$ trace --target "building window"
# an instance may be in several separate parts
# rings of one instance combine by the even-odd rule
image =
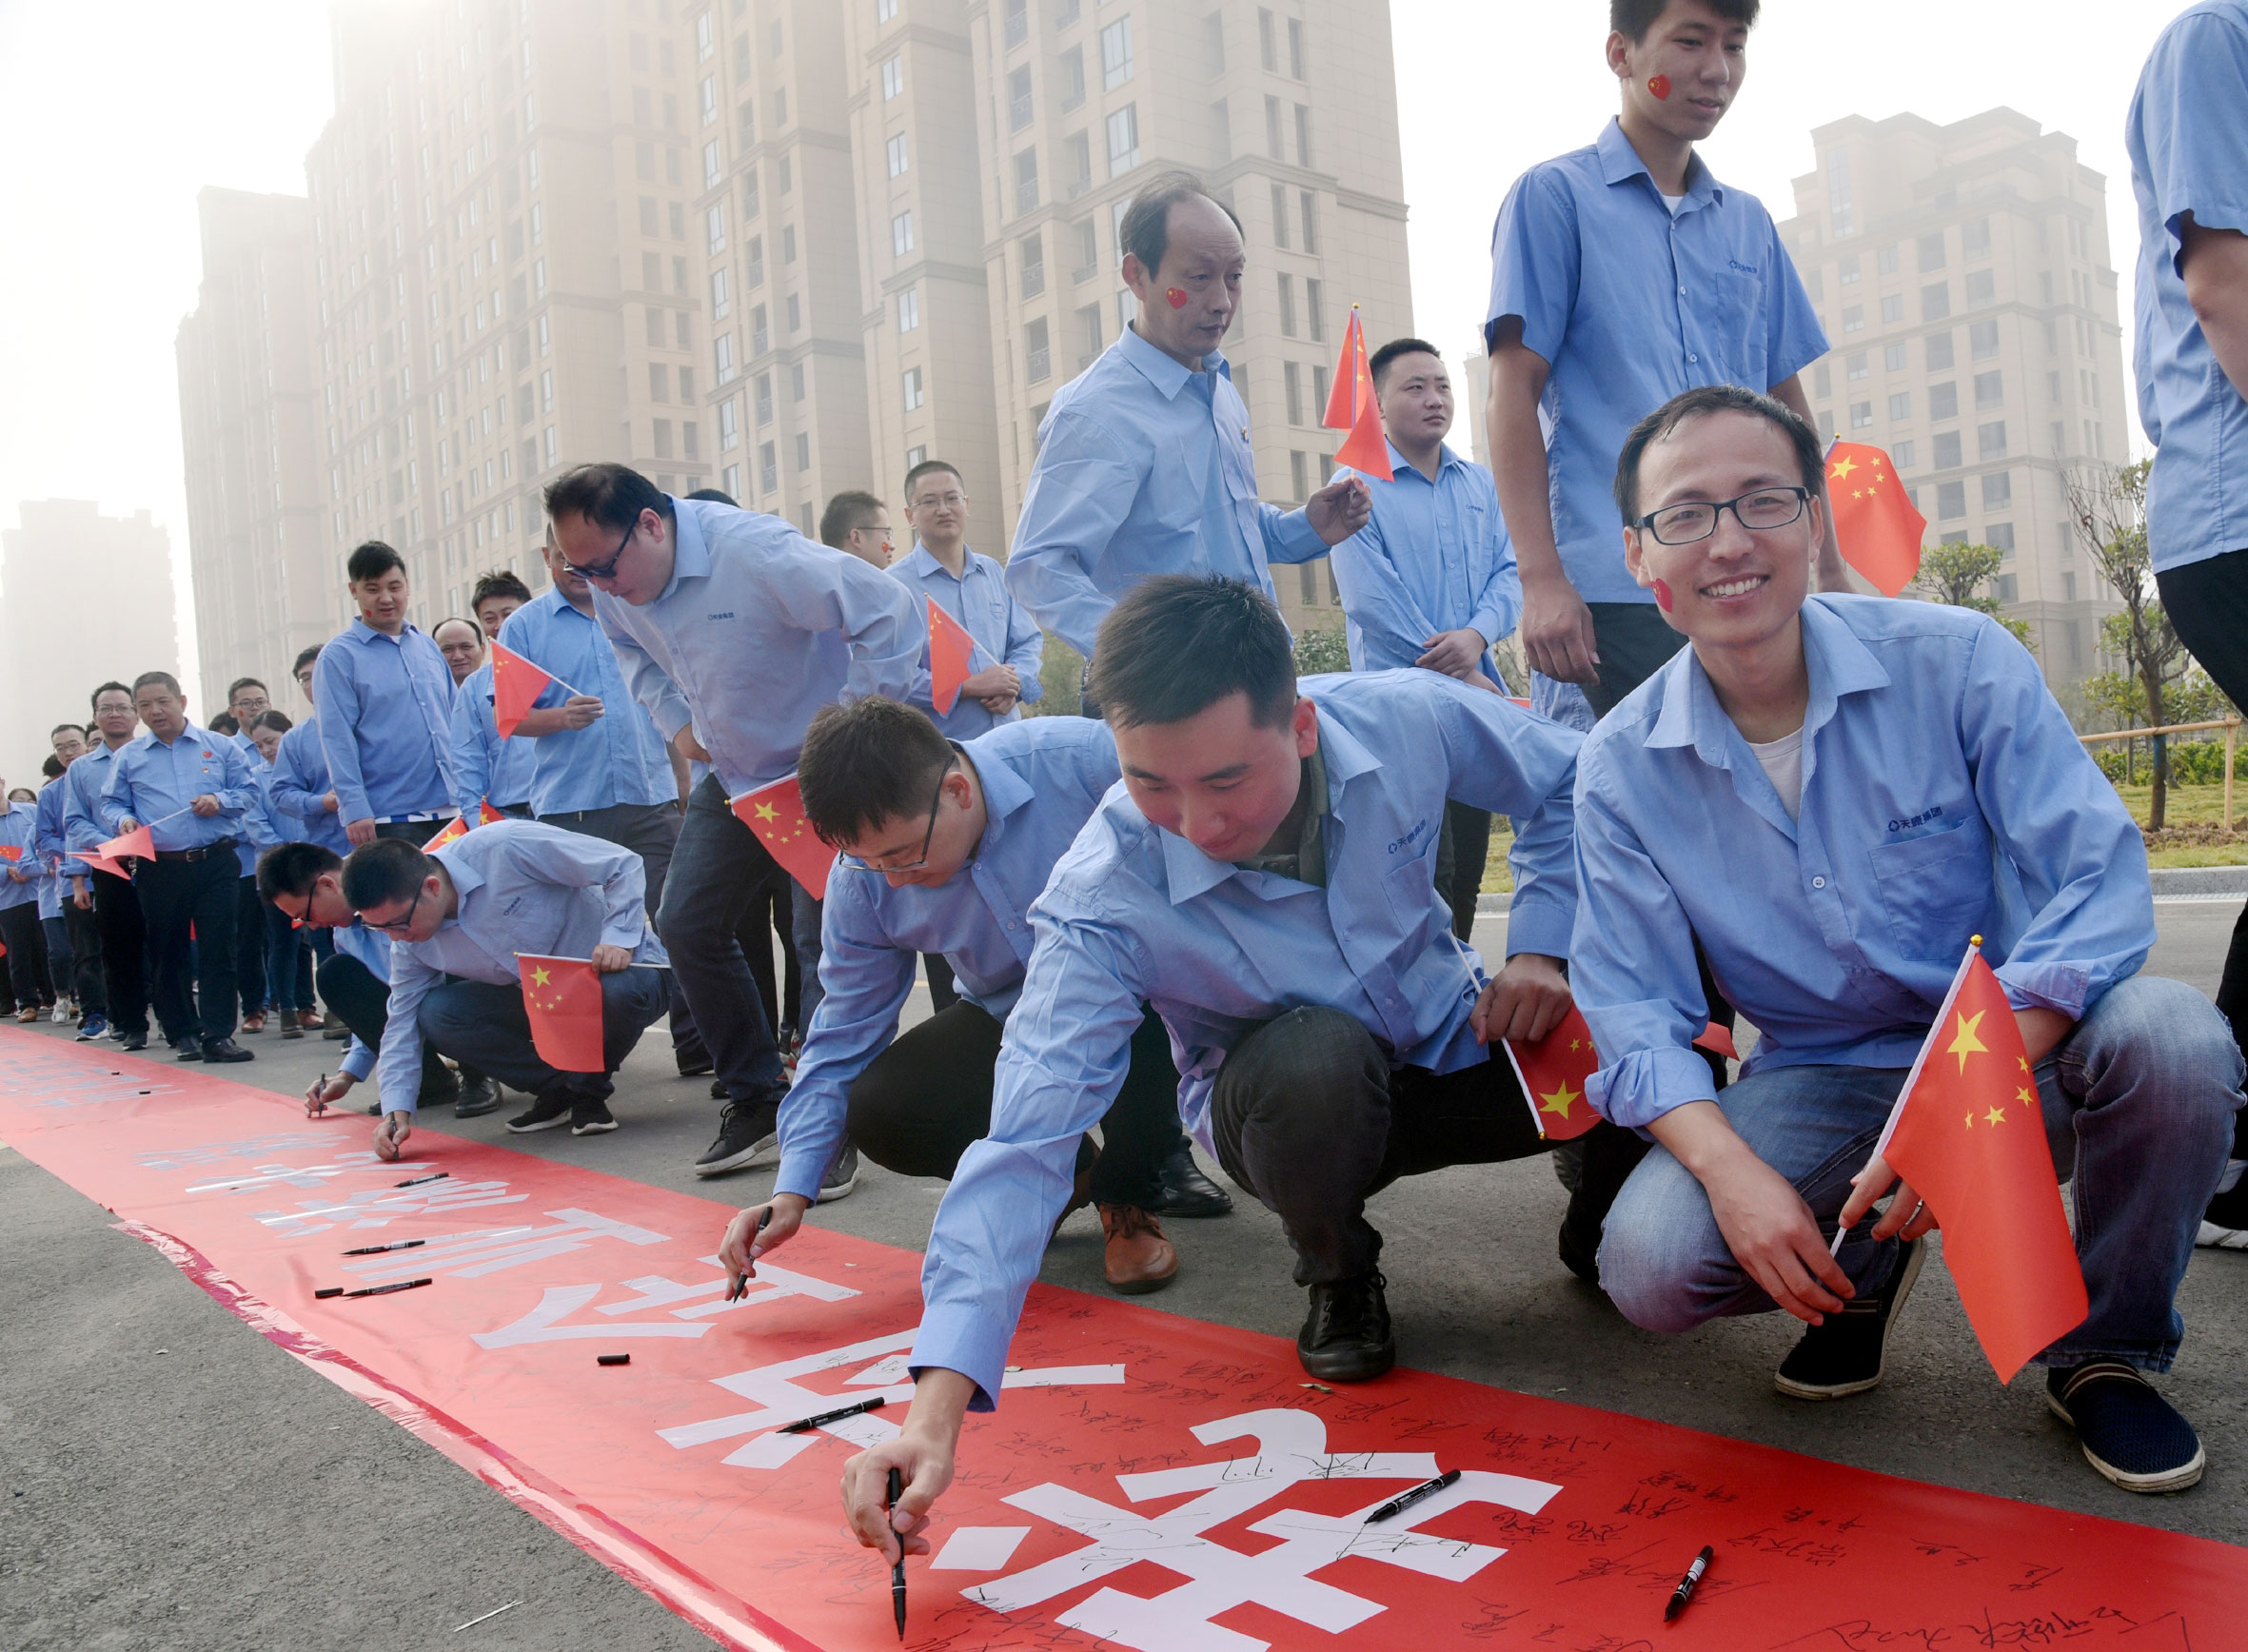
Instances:
[[[772,423],[775,415],[774,386],[770,373],[759,373],[754,383],[754,408],[756,424],[761,429]]]
[[[1026,66],[1013,69],[1008,76],[1009,130],[1020,131],[1030,125],[1034,117],[1034,108],[1031,69]]]
[[[706,215],[708,252],[713,255],[722,252],[726,245],[725,206],[722,202],[708,207]]]
[[[886,23],[895,19],[897,13],[898,0],[877,0],[878,23]]]
[[[903,257],[912,251],[915,244],[914,239],[913,213],[909,210],[894,215],[892,222],[894,256]]]
[[[1973,383],[1976,407],[1980,410],[1987,410],[2002,406],[2004,400],[2002,369],[1975,374]]]
[[[1856,285],[1862,280],[1862,259],[1857,255],[1849,255],[1839,260],[1838,272],[1840,285]]]
[[[750,354],[761,355],[769,349],[769,330],[766,305],[759,305],[753,307],[751,318]]]
[[[1085,101],[1087,87],[1082,46],[1074,47],[1060,57],[1060,111],[1066,114],[1082,106]]]
[[[1292,425],[1304,424],[1304,411],[1302,396],[1301,368],[1295,362],[1287,362],[1282,365],[1288,423]]]
[[[710,283],[713,319],[721,319],[730,313],[729,272],[722,266],[711,272]]]
[[[1945,246],[1942,231],[1939,231],[1918,238],[1918,269],[1923,273],[1943,268],[1945,265]]]
[[[1922,287],[1922,318],[1923,322],[1942,319],[1950,315],[1948,284],[1941,282]]]
[[[902,377],[903,408],[908,414],[922,407],[925,399],[923,385],[922,370],[918,365],[904,370]]]
[[[811,463],[809,433],[799,433],[794,439],[795,454],[795,468],[799,474],[809,470]]]
[[[1955,468],[1963,462],[1962,437],[1960,431],[1939,432],[1933,438],[1933,461],[1935,469],[1946,469]]]
[[[1929,386],[1927,393],[1930,420],[1939,422],[1957,418],[1959,411],[1959,402],[1956,383],[1948,381]]]
[[[670,381],[668,364],[651,362],[648,365],[649,390],[650,401],[658,403],[667,403],[670,399]]]
[[[1320,251],[1317,212],[1317,199],[1313,190],[1299,191],[1299,203],[1302,225],[1302,246],[1306,253],[1316,254]]]
[[[1035,384],[1045,382],[1051,375],[1051,356],[1048,320],[1042,316],[1028,323],[1024,330],[1026,384]]]
[[[1995,271],[1986,269],[1967,273],[1964,282],[1966,303],[1969,309],[1988,307],[1996,304]]]
[[[1019,216],[1035,209],[1039,202],[1037,156],[1035,148],[1018,152],[1014,158],[1015,214]]]
[[[2007,437],[2005,421],[1997,421],[1978,424],[1978,459],[1984,460],[2004,456],[2007,451]]]
[[[1869,378],[1869,359],[1867,354],[1863,352],[1849,354],[1845,359],[1845,375],[1848,380],[1855,381]]]
[[[721,450],[730,450],[739,443],[739,399],[730,398],[719,405],[719,423]]]
[[[1965,493],[1963,481],[1939,482],[1937,489],[1938,516],[1940,521],[1957,521],[1965,515]]]
[[[1026,300],[1040,295],[1045,289],[1042,235],[1035,233],[1017,243],[1020,270],[1020,296]]]
[[[1989,522],[1984,529],[1983,542],[2001,551],[2004,558],[2010,560],[2016,548],[2015,528],[2011,521]],[[2064,594],[2073,600],[2073,575],[2063,575],[2068,588]]]
[[[1970,262],[1989,256],[1991,251],[1990,221],[1985,217],[1967,222],[1961,226],[1963,259]]]
[[[553,375],[551,369],[541,371],[539,385],[540,391],[540,405],[542,411],[548,411],[552,409],[554,403]]]
[[[1313,342],[1324,342],[1326,337],[1323,298],[1323,283],[1315,279],[1306,279],[1306,318],[1309,336]]]
[[[793,266],[797,259],[797,240],[795,225],[784,225],[781,230],[781,258],[784,266]]]
[[[1900,248],[1894,245],[1878,249],[1876,254],[1877,273],[1883,275],[1892,275],[1900,272]]]
[[[1884,369],[1891,372],[1901,372],[1905,370],[1907,365],[1906,345],[1901,342],[1884,345],[1883,352]]]
[[[1831,394],[1831,370],[1829,363],[1824,360],[1817,363],[1813,370],[1813,393],[1817,396],[1823,398]]]
[[[1282,334],[1287,337],[1296,337],[1297,329],[1294,281],[1292,276],[1282,272],[1276,277],[1279,324]]]
[[[734,335],[730,331],[719,335],[714,342],[714,364],[716,380],[721,385],[731,383],[736,374]]]
[[[1995,319],[1972,323],[1969,329],[1971,358],[1978,361],[1992,359],[1998,355],[2000,346],[1998,323]]]
[[[807,378],[806,364],[799,362],[791,364],[790,373],[792,401],[799,403],[805,400],[807,393]]]
[[[1880,307],[1881,320],[1885,324],[1893,324],[1904,322],[1904,301],[1901,295],[1891,295],[1882,298]]]
[[[909,167],[906,137],[902,133],[889,137],[886,147],[888,176],[894,179],[904,174]]]
[[[1135,104],[1129,104],[1108,116],[1106,125],[1110,177],[1115,177],[1131,170],[1139,164],[1139,142]]]
[[[558,462],[559,444],[558,432],[555,426],[550,425],[544,428],[542,435],[544,462],[549,467]]]
[[[1267,95],[1265,102],[1268,151],[1269,157],[1274,160],[1284,159],[1283,115],[1280,100]]]
[[[543,296],[547,289],[547,279],[545,263],[542,258],[533,262],[533,290],[536,295]]]
[[[903,88],[903,70],[901,54],[894,54],[882,62],[880,73],[883,102],[893,101],[901,94]]]
[[[1906,420],[1911,416],[1911,396],[1909,392],[1891,394],[1888,399],[1888,418],[1893,422]]]
[[[718,119],[719,109],[716,76],[706,76],[700,81],[699,88],[700,108],[701,124],[706,125],[714,123]]]
[[[695,19],[695,29],[698,61],[704,61],[710,58],[715,50],[715,26],[713,14],[707,10]]]
[[[1082,307],[1076,312],[1081,347],[1078,365],[1080,371],[1091,364],[1103,349],[1101,307],[1095,304]]]
[[[1915,441],[1909,439],[1892,442],[1890,448],[1893,468],[1900,471],[1913,467],[1917,462],[1917,449]]]
[[[1870,401],[1850,403],[1850,425],[1853,430],[1870,427],[1874,422],[1873,404]]]
[[[668,458],[673,456],[673,423],[667,419],[653,420],[654,455],[659,458]]]
[[[1306,62],[1304,26],[1300,20],[1289,19],[1287,26],[1289,48],[1290,74],[1300,82],[1306,78]]]
[[[901,333],[911,332],[919,326],[919,316],[917,287],[908,287],[897,295],[897,330]]]
[[[746,250],[746,278],[752,287],[762,285],[764,278],[763,238],[759,235],[749,238]]]
[[[1099,36],[1104,89],[1114,89],[1131,79],[1134,71],[1134,60],[1131,17],[1127,16],[1102,30]]]
[[[1312,165],[1312,149],[1311,132],[1311,112],[1307,105],[1297,104],[1294,108],[1294,128],[1297,164],[1308,168]]]
[[[1275,17],[1270,9],[1260,8],[1258,11],[1260,56],[1263,69],[1270,72],[1277,72],[1279,68]]]
[[[779,480],[776,444],[770,442],[760,443],[759,451],[759,462],[760,492],[769,494],[777,488]]]
[[[801,328],[801,315],[799,296],[793,293],[786,297],[787,330],[791,335]]]
[[[1932,371],[1952,368],[1955,360],[1953,337],[1946,331],[1927,336],[1923,343],[1925,369]]]
[[[702,155],[703,165],[703,186],[705,189],[718,187],[722,179],[722,147],[720,140],[712,139],[703,146]]]
[[[1288,249],[1291,245],[1291,233],[1289,220],[1288,192],[1284,186],[1274,184],[1271,188],[1274,245],[1281,249]]]
[[[2011,503],[2010,472],[1999,471],[1981,477],[1981,493],[1982,508],[1986,511],[2007,508]]]

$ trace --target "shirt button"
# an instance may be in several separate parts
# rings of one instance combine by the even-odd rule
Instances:
[[[1679,296],[1686,296],[1686,286],[1681,285],[1678,289]]]
[[[1687,357],[1688,362],[1692,364],[1698,364],[1699,359],[1697,354],[1689,353]]]
[[[1823,890],[1826,885],[1826,879],[1823,876],[1814,876],[1811,882],[1814,890]]]

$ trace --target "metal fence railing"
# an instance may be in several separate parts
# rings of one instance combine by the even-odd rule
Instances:
[[[2152,737],[2208,732],[2220,729],[2224,731],[2224,755],[2222,771],[2224,829],[2229,832],[2234,824],[2234,768],[2241,719],[2231,718],[2185,723],[2081,735],[2079,739],[2086,745]]]

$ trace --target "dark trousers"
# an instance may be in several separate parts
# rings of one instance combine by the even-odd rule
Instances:
[[[337,1015],[359,1041],[379,1055],[387,1018],[388,986],[356,958],[336,952],[319,965],[318,990]],[[455,1080],[436,1051],[424,1042],[422,1057],[420,1097],[424,1105],[454,1093]]]
[[[1597,682],[1585,690],[1596,715],[1603,718],[1685,645],[1685,635],[1671,628],[1655,603],[1588,603],[1600,662]]]
[[[70,996],[73,991],[74,962],[65,919],[59,915],[49,918],[43,915],[39,920],[44,946],[48,983],[57,999]]]
[[[279,1000],[278,985],[268,981],[266,969],[267,933],[264,916],[267,909],[258,896],[255,875],[238,876],[236,929],[236,967],[237,988],[244,1017],[263,1012],[270,1001]]]
[[[148,950],[147,927],[138,891],[132,882],[97,871],[90,878],[108,1012],[112,1026],[125,1035],[145,1035],[148,1028]]]
[[[762,892],[753,898],[737,932],[755,984],[774,1029],[802,1030],[804,1024],[801,1012],[801,969],[793,940],[793,879],[783,889]],[[780,940],[781,977],[777,981],[774,965],[776,935]]]
[[[1004,1025],[979,1007],[961,999],[900,1035],[859,1074],[849,1093],[847,1127],[850,1140],[871,1160],[900,1174],[950,1178],[967,1148],[989,1133],[995,1070]],[[1129,1071],[1116,1099],[1101,1121],[1102,1147],[1092,1175],[1092,1197],[1099,1203],[1148,1206],[1157,1199],[1157,1178],[1163,1160],[1180,1135],[1176,1098],[1177,1077],[1163,1024],[1151,1011],[1133,1036]]]
[[[521,987],[447,977],[423,999],[417,1019],[425,1048],[455,1058],[464,1071],[478,1070],[509,1086],[540,1096],[565,1086],[577,1094],[606,1098],[615,1089],[608,1076],[621,1066],[646,1028],[664,1013],[670,996],[666,970],[639,966],[601,975],[604,1073],[562,1072],[544,1062],[533,1044]]]
[[[643,862],[646,906],[651,917],[661,910],[666,880],[681,821],[681,810],[675,800],[653,805],[620,804],[598,810],[561,812],[541,817],[542,822],[601,839],[636,852]],[[671,1037],[676,1062],[682,1071],[700,1067],[708,1057],[703,1039],[675,978],[667,975]]]
[[[959,1001],[955,975],[946,958],[940,954],[922,954],[923,966],[934,1011],[942,1011]]]
[[[325,931],[298,929],[286,914],[269,903],[260,902],[258,908],[264,949],[264,964],[269,1002],[285,1012],[315,1009],[313,970],[314,939],[325,934]]]
[[[65,893],[62,904],[63,919],[72,963],[75,996],[82,1013],[108,1015],[108,1001],[104,979],[104,954],[96,914],[91,910],[81,911],[76,905],[73,893]]]
[[[199,1036],[207,1042],[231,1036],[235,1024],[239,864],[228,848],[194,860],[142,860],[135,875],[155,965],[151,995],[159,1020],[177,1043]],[[190,934],[195,964],[189,965]]]
[[[2157,580],[2164,610],[2185,646],[2235,706],[2248,706],[2248,549],[2241,549],[2158,574]],[[2229,1022],[2237,1042],[2248,1052],[2248,904],[2236,921],[2216,998],[2217,1007]],[[2248,1160],[2248,1111],[2238,1116],[2231,1156]]]
[[[794,881],[729,807],[723,786],[712,775],[693,791],[681,824],[658,917],[659,934],[671,956],[674,974],[708,1046],[718,1076],[733,1100],[755,1101],[778,1092],[786,1083],[773,1028],[738,935],[743,915],[758,901],[788,897]]]
[[[0,910],[0,944],[7,946],[6,963],[10,1008],[53,1004],[53,994],[47,978],[46,953],[35,898]]]
[[[376,828],[377,837],[402,838],[413,842],[418,847],[426,845],[429,839],[450,823],[446,818],[427,821],[386,823],[379,823]]]
[[[1451,909],[1453,934],[1464,942],[1471,939],[1476,905],[1488,861],[1492,820],[1489,813],[1454,800],[1447,800],[1435,868],[1437,891]]]

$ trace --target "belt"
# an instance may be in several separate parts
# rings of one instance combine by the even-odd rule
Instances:
[[[374,817],[376,824],[400,824],[422,823],[454,818],[459,811],[448,809],[441,811],[403,814]]]
[[[157,851],[155,857],[159,862],[196,862],[218,856],[231,853],[237,845],[237,839],[227,837],[205,846],[180,851]]]

